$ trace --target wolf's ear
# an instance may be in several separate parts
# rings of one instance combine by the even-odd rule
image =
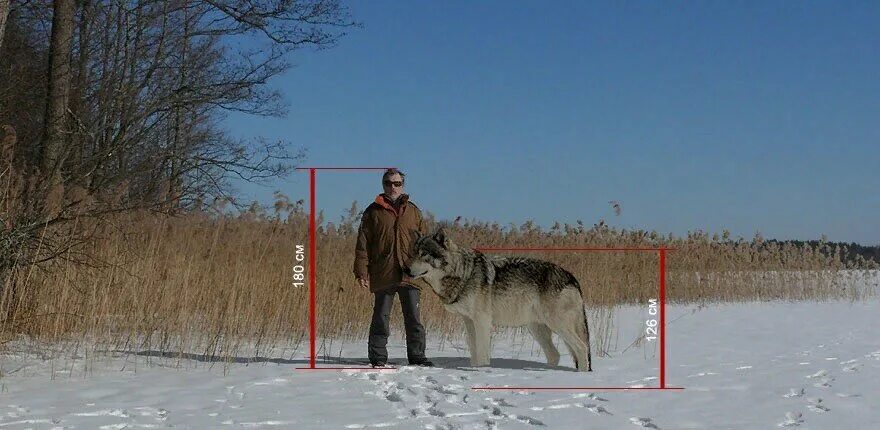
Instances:
[[[451,241],[443,227],[441,227],[433,234],[433,239],[445,249],[449,249],[454,246]]]

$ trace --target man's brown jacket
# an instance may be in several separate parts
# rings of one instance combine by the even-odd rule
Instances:
[[[401,195],[395,205],[381,193],[364,211],[359,228],[355,254],[354,273],[357,278],[369,279],[371,292],[377,292],[400,284],[403,278],[402,270],[411,261],[413,244],[418,236],[427,234],[427,228],[420,209],[410,201],[407,194]],[[421,279],[405,283],[420,288],[427,286]]]

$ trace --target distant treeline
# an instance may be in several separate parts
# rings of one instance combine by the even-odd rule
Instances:
[[[817,251],[827,255],[832,255],[835,251],[835,249],[839,249],[841,254],[841,260],[847,263],[855,263],[860,255],[865,260],[880,263],[880,245],[867,246],[852,242],[831,242],[819,240],[789,240],[781,241],[773,239],[766,241],[781,245],[788,244],[794,245],[799,247],[808,246]]]

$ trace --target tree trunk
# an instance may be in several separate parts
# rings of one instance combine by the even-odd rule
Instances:
[[[168,195],[170,213],[176,213],[179,208],[182,182],[180,161],[188,135],[187,128],[183,123],[182,113],[183,103],[179,103],[179,97],[188,97],[183,90],[188,84],[188,57],[190,46],[190,27],[189,0],[184,2],[183,34],[181,60],[178,76],[177,94],[178,100],[175,104],[174,133],[171,151],[171,168],[169,176]]]
[[[60,166],[64,148],[64,143],[68,133],[66,122],[71,81],[71,42],[73,34],[76,0],[54,0],[53,5],[54,10],[50,44],[48,94],[46,105],[45,122],[41,152],[40,168],[44,177],[51,180],[53,185],[60,183]]]
[[[0,48],[2,48],[2,44],[5,33],[5,26],[9,11],[10,0],[0,0]]]
[[[85,118],[86,110],[85,101],[86,87],[89,79],[88,72],[90,34],[89,27],[91,20],[91,0],[80,0],[80,20],[78,26],[78,57],[76,67],[76,73],[70,97],[70,110],[76,131],[70,137],[70,146],[74,159],[72,163],[77,171],[77,183],[81,184],[85,183],[85,179],[82,175],[83,165],[86,158],[84,131],[80,129],[80,125],[88,123],[89,119]]]

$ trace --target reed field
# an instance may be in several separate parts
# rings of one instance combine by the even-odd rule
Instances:
[[[42,266],[17,269],[4,287],[0,303],[3,341],[22,338],[120,351],[165,354],[195,354],[219,361],[261,356],[269,351],[307,349],[308,287],[294,287],[294,265],[308,266],[308,218],[301,205],[280,199],[273,212],[257,208],[234,216],[219,210],[183,214],[174,218],[135,212],[102,220],[94,240],[77,252],[91,256],[87,263],[57,259]],[[495,223],[458,221],[444,224],[457,245],[471,247],[672,247],[667,253],[667,299],[670,304],[781,300],[862,300],[872,291],[841,280],[840,274],[878,267],[874,261],[843,262],[843,249],[818,249],[767,242],[758,237],[748,240],[695,232],[683,237],[595,225],[589,229],[580,223],[542,229],[530,222],[503,227]],[[359,211],[355,206],[339,223],[320,222],[317,241],[317,315],[321,354],[332,355],[335,342],[365,339],[370,319],[373,295],[357,286],[351,271]],[[588,308],[595,347],[601,352],[613,334],[612,310],[615,306],[643,303],[658,297],[658,252],[532,252],[516,253],[553,261],[571,271],[580,281]],[[421,311],[428,333],[456,338],[462,334],[461,320],[445,311],[431,291],[424,291]],[[392,314],[392,332],[403,332],[397,303]],[[305,262],[295,262],[296,245],[306,248]],[[438,225],[428,213],[432,226]]]

